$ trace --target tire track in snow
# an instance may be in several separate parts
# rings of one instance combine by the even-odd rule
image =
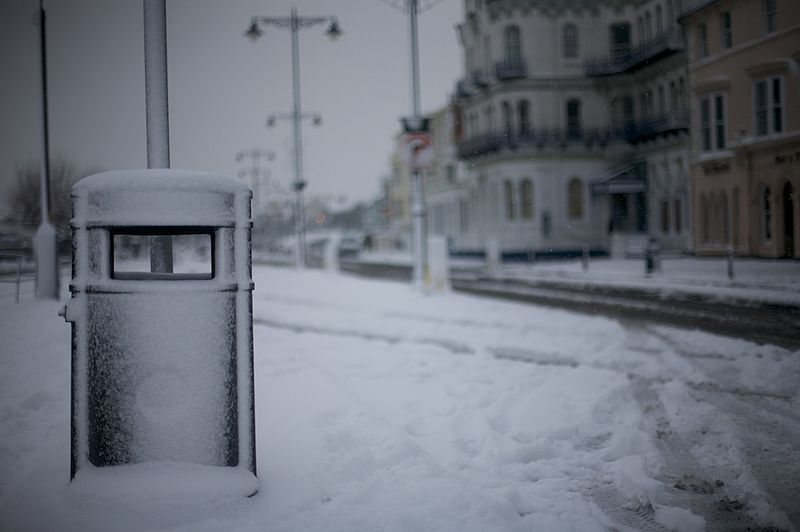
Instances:
[[[253,323],[256,325],[291,331],[299,334],[310,333],[336,337],[345,337],[356,338],[369,341],[379,341],[391,344],[410,343],[439,347],[454,354],[474,354],[474,350],[470,346],[450,339],[425,337],[411,338],[395,335],[367,332],[358,330],[315,326],[311,325],[284,322],[263,318],[254,318]]]

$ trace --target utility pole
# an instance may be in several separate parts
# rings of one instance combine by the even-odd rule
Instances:
[[[238,176],[242,178],[250,177],[254,193],[253,208],[253,217],[255,218],[261,205],[261,178],[268,182],[271,174],[269,168],[262,168],[260,163],[263,158],[267,161],[272,161],[275,157],[275,152],[268,150],[255,148],[253,149],[239,151],[236,155],[236,161],[240,162],[247,157],[251,160],[251,164],[249,168],[244,168],[239,171]]]

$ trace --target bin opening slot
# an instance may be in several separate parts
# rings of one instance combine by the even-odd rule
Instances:
[[[159,228],[155,230],[121,230],[112,232],[111,245],[111,278],[123,280],[205,280],[214,278],[214,236],[212,231],[194,228],[189,229],[175,228]],[[152,243],[154,239],[168,237],[172,240],[172,272],[153,272],[151,265]]]

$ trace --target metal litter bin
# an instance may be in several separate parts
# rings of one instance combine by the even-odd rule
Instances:
[[[73,253],[71,297],[64,310],[65,319],[72,323],[71,478],[90,464],[98,467],[155,462],[175,462],[244,469],[252,480],[256,474],[253,370],[250,187],[232,178],[205,173],[170,170],[133,170],[100,173],[83,179],[73,187]],[[172,236],[174,263],[172,272],[152,273],[147,255],[152,237]]]

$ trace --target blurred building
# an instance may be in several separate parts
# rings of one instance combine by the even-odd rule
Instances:
[[[698,254],[720,254],[731,244],[737,253],[766,257],[800,257],[800,216],[796,194],[800,183],[800,85],[798,75],[800,56],[800,3],[796,0],[703,0],[686,5],[682,15],[689,43],[692,98],[692,194],[696,223],[694,233],[695,249]]]
[[[577,254],[583,247],[623,254],[641,250],[648,235],[658,237],[664,249],[684,253],[690,246],[686,57],[681,33],[676,22],[681,9],[674,0],[465,0],[465,21],[457,28],[464,56],[465,75],[456,88],[458,158],[467,165],[461,196],[467,233],[457,244],[462,251],[482,250],[489,239],[497,239],[505,257]]]

